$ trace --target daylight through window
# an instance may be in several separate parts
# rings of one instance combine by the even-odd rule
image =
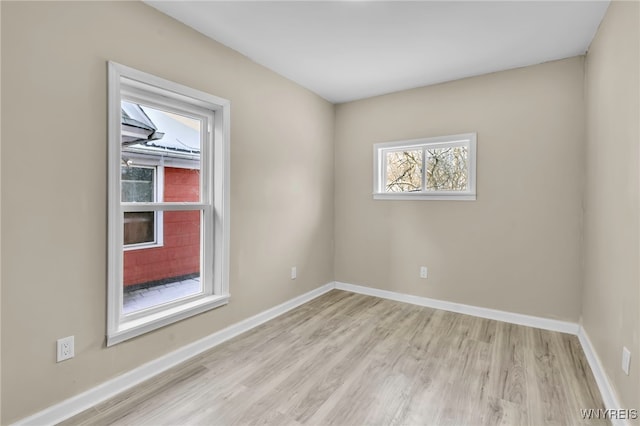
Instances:
[[[375,199],[423,199],[454,200],[475,200],[475,169],[476,137],[475,133],[405,141],[374,144],[374,188],[373,193]]]
[[[110,126],[109,273],[108,346],[151,330],[226,303],[228,299],[228,178],[229,104],[226,100],[110,62],[109,108]]]

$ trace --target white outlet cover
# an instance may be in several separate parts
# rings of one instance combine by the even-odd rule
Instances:
[[[296,268],[295,266],[291,268],[291,278],[292,280],[297,278],[297,266]]]
[[[74,344],[74,336],[67,336],[69,337],[62,338],[57,340],[57,362],[59,362],[75,357]]]
[[[427,278],[428,276],[428,270],[426,266],[422,266],[420,269],[420,277],[423,278]]]
[[[623,346],[622,357],[622,368],[626,375],[629,375],[630,362],[631,354],[628,348],[624,347]]]

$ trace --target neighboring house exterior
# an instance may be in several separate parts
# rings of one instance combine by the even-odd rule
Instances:
[[[126,202],[197,202],[200,198],[200,133],[197,121],[135,103],[122,101],[122,200]],[[200,211],[168,211],[163,212],[135,212],[125,213],[124,224],[124,272],[123,281],[125,288],[136,288],[180,280],[200,275]]]

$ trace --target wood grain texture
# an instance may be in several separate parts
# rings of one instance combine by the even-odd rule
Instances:
[[[604,408],[600,394],[576,336],[537,329],[335,290],[202,354],[66,421],[65,425],[418,425],[560,425],[599,424],[592,420],[583,420],[579,409]]]

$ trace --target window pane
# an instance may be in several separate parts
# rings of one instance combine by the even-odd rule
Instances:
[[[164,187],[158,189],[160,195],[148,201],[167,202],[200,202],[201,139],[205,123],[201,118],[166,111],[153,107],[128,101],[122,101],[122,164],[135,169],[142,165],[164,165]],[[134,188],[127,188],[126,191],[144,191],[137,182]],[[130,200],[125,198],[125,187],[123,178],[123,202],[143,200]],[[126,197],[133,196],[127,192]]]
[[[408,150],[406,151],[400,151],[386,152],[386,175],[385,188],[387,192],[405,192],[420,191],[422,186],[422,150]]]
[[[124,251],[123,311],[128,313],[170,302],[191,295],[201,293],[203,289],[200,279],[201,271],[201,221],[202,211],[164,211],[162,215],[164,224],[163,246],[159,247],[145,248]]]
[[[155,240],[155,212],[126,212],[124,215],[124,244],[126,245],[146,243],[153,243]]]
[[[463,191],[467,190],[468,176],[468,169],[467,165],[468,153],[468,147],[464,146],[430,149],[426,149],[426,191]]]
[[[121,178],[122,202],[154,202],[154,169],[128,166],[121,166]]]
[[[198,202],[200,199],[200,174],[199,170],[182,168],[164,167],[164,202]]]

